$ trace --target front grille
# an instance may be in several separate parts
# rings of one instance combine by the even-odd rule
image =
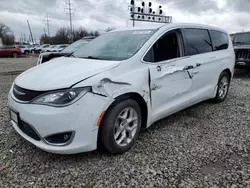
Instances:
[[[13,93],[14,95],[18,100],[27,102],[32,100],[38,96],[46,92],[44,91],[34,91],[22,88],[16,85],[14,85],[13,89]]]
[[[246,60],[250,60],[250,50],[246,49],[241,49],[243,50],[236,50],[235,55],[236,53],[236,59],[239,60],[237,59]]]
[[[27,135],[35,140],[39,141],[41,140],[37,133],[36,132],[30,125],[25,122],[21,120],[20,120],[18,124],[18,127]]]

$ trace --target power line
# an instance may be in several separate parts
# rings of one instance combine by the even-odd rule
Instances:
[[[73,12],[72,11],[76,9],[72,9],[73,3],[71,3],[71,0],[68,0],[68,3],[66,3],[68,6],[68,8],[66,8],[68,11],[67,15],[68,14],[69,14],[70,24],[70,42],[72,42],[73,33],[72,18]]]
[[[43,21],[46,21],[47,29],[49,41],[49,45],[50,43],[50,29],[49,22],[52,20],[49,20],[49,17],[47,12],[46,19]]]
[[[45,27],[43,27],[45,38],[47,34],[46,35],[46,31]]]

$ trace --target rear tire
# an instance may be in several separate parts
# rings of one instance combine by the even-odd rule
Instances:
[[[24,55],[28,55],[29,53],[30,52],[26,51],[25,50]]]
[[[17,58],[18,56],[19,55],[15,52],[11,54],[13,55],[12,56],[13,58]]]
[[[230,84],[230,78],[229,74],[225,71],[223,71],[220,75],[218,82],[218,86],[215,98],[214,97],[213,102],[217,103],[221,103],[222,102],[226,99],[228,92]]]
[[[125,152],[129,150],[134,144],[139,135],[141,127],[141,111],[140,107],[137,102],[131,99],[127,99],[116,104],[114,105],[108,110],[107,110],[104,116],[99,129],[98,140],[98,147],[105,150],[107,152],[113,154],[120,154]]]

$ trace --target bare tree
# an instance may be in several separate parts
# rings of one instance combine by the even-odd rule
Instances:
[[[15,39],[14,35],[10,34],[6,34],[2,39],[3,40],[3,44],[8,45],[13,45],[15,43]]]
[[[2,38],[9,33],[10,33],[10,28],[6,25],[4,23],[0,23],[0,37]]]
[[[70,37],[70,33],[71,33],[69,28],[64,28],[66,27],[58,29],[55,35],[52,40],[54,40],[52,41],[56,44],[65,44],[69,43]]]
[[[107,32],[117,29],[114,27],[109,27],[104,31]]]
[[[15,42],[15,38],[13,34],[11,34],[11,31],[9,27],[3,23],[0,23],[0,38],[2,38],[2,40],[3,44],[8,45],[13,45]]]
[[[80,39],[84,37],[89,35],[88,31],[85,29],[81,27],[79,29],[75,30],[74,29],[73,36],[73,40],[75,41]]]
[[[43,44],[48,44],[50,40],[49,41],[49,37],[45,34],[43,34],[40,38],[40,43]]]
[[[71,33],[69,28],[67,28],[63,27],[63,28],[58,29],[56,33],[53,37],[50,38],[50,41],[54,44],[62,44],[69,43],[70,37],[70,33]],[[78,40],[86,36],[98,36],[101,34],[97,31],[89,31],[86,29],[82,27],[79,28],[74,30],[73,33],[73,42]],[[48,43],[48,37],[47,37],[44,35],[42,35],[40,39],[40,42],[43,43]]]

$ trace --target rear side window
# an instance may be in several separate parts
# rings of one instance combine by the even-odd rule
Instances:
[[[210,33],[213,45],[213,47],[214,51],[223,50],[228,48],[229,44],[229,40],[228,35],[222,32],[218,31],[211,30]]]
[[[210,52],[212,51],[212,46],[208,30],[204,29],[184,29],[184,34],[186,41],[186,55],[193,55]]]

